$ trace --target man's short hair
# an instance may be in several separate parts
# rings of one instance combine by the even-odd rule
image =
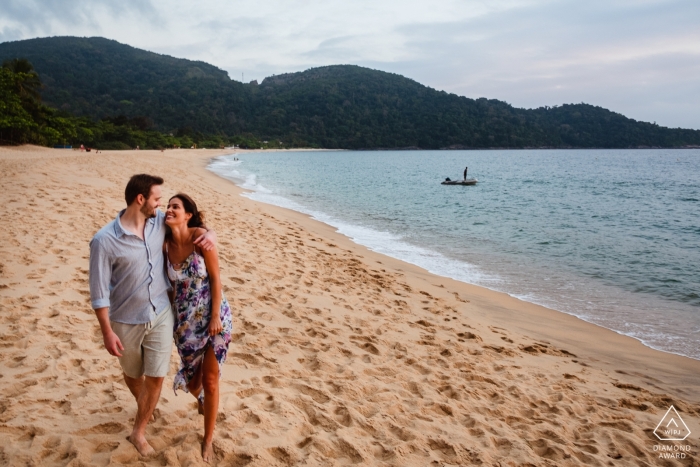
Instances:
[[[140,193],[145,199],[149,198],[152,186],[157,185],[162,185],[164,182],[163,178],[146,174],[138,174],[132,176],[127,184],[125,191],[125,199],[127,206],[132,204]]]

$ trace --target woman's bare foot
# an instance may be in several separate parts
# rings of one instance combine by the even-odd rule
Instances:
[[[207,443],[206,442],[202,442],[202,450],[201,452],[203,461],[207,463],[212,463],[210,462],[214,459],[213,444],[211,441]]]
[[[155,453],[155,451],[150,445],[144,437],[138,437],[132,433],[127,439],[131,444],[133,444],[141,456],[145,457],[149,457]]]

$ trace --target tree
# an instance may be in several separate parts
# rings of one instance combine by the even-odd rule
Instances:
[[[6,68],[0,68],[0,139],[4,143],[14,144],[27,142],[30,132],[38,126],[34,121],[31,114],[25,110],[22,104],[22,100],[16,90],[16,75]]]
[[[2,67],[12,72],[19,78],[15,80],[16,91],[22,99],[28,99],[37,103],[41,102],[41,96],[40,92],[42,88],[42,84],[38,74],[34,69],[33,65],[26,59],[22,58],[17,58],[4,61]]]

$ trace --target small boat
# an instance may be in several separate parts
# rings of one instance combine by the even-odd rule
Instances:
[[[474,178],[472,178],[464,180],[450,180],[449,178],[444,181],[440,183],[443,185],[461,185],[463,186],[474,185],[476,184],[478,180]]]

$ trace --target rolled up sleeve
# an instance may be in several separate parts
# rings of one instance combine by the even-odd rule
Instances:
[[[98,238],[93,238],[90,244],[89,277],[89,283],[92,309],[104,308],[110,306],[111,261],[109,253],[101,243]]]

